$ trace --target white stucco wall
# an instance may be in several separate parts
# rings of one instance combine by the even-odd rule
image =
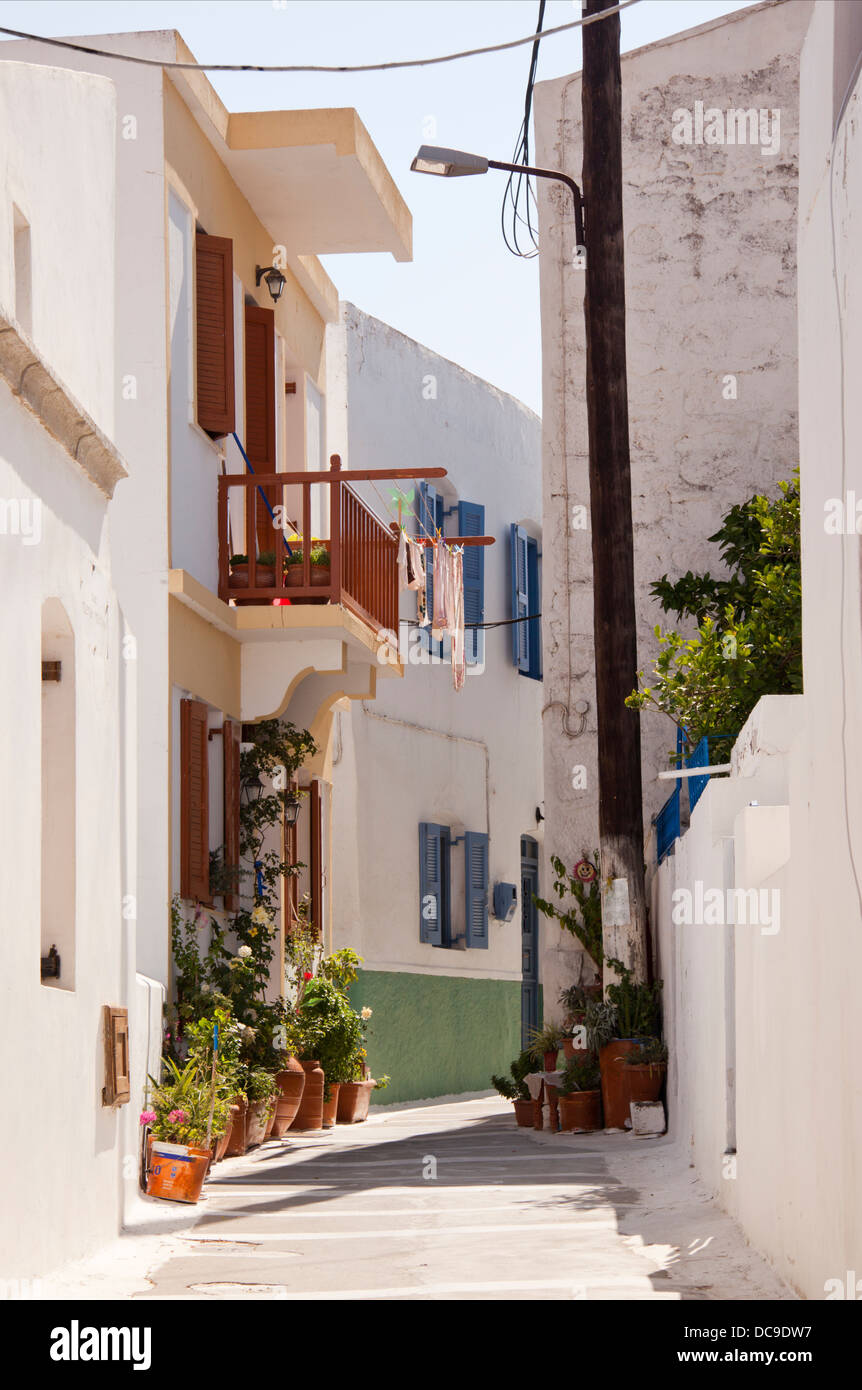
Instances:
[[[810,10],[809,0],[789,0],[785,4],[754,7],[622,57],[624,198],[628,377],[639,664],[648,669],[657,647],[652,629],[663,616],[648,587],[665,572],[675,578],[690,569],[719,569],[715,547],[707,544],[728,507],[790,476],[796,461],[796,232],[799,51]],[[582,735],[567,737],[559,708],[544,714],[546,849],[571,863],[598,844],[591,531],[572,527],[572,507],[589,505],[582,272],[571,267],[574,233],[569,193],[539,180],[543,354],[545,699],[569,705],[569,729],[579,730],[576,701],[590,702]],[[581,79],[577,75],[536,86],[536,163],[581,177]],[[780,110],[778,153],[762,155],[760,145],[681,145],[672,140],[675,110],[693,109],[699,100],[707,108]],[[676,740],[672,724],[658,713],[641,717],[646,827],[670,790],[654,777]],[[575,951],[569,950],[546,960],[547,973],[572,974]],[[586,768],[586,789],[573,787],[573,768]],[[736,399],[724,398],[728,376],[734,377]]]
[[[115,203],[113,185],[104,183],[107,164],[113,165],[116,117],[114,88],[108,78],[14,61],[0,64],[0,127],[6,134],[0,145],[0,184],[5,194],[0,209],[0,301],[9,320],[16,319],[13,207],[29,222],[32,328],[22,325],[44,358],[103,430],[112,438],[114,418],[114,235]],[[91,162],[68,154],[70,138],[82,149],[93,148]],[[9,48],[18,57],[18,45]]]
[[[540,714],[543,684],[520,675],[512,663],[510,627],[485,632],[485,671],[467,677],[462,691],[453,691],[450,665],[406,665],[404,680],[378,680],[374,702],[355,703],[337,716],[333,774],[333,892],[336,945],[351,944],[364,956],[366,969],[520,979],[521,967],[520,911],[505,925],[489,914],[489,950],[439,949],[419,941],[418,828],[420,820],[451,825],[454,833],[490,831],[489,880],[520,884],[520,836],[542,836],[534,815],[541,798]],[[459,499],[485,504],[485,530],[497,543],[485,550],[485,621],[510,618],[509,525],[518,521],[540,537],[539,421],[518,402],[351,305],[344,305],[341,350],[346,355],[347,417],[345,464],[350,468],[446,467],[449,477],[437,481],[449,507]],[[463,844],[451,853],[453,932],[464,936]],[[356,486],[376,513],[389,522],[396,511],[387,484]],[[401,597],[401,617],[416,620],[416,600],[409,592]],[[338,334],[333,334],[327,348],[330,362],[338,350]],[[455,535],[457,513],[446,520],[446,530]]]
[[[848,534],[835,533],[823,524],[848,491],[862,498],[859,452],[862,414],[854,384],[862,351],[859,325],[862,285],[855,252],[862,223],[862,148],[859,134],[860,86],[857,78],[832,152],[833,124],[862,46],[862,19],[856,7],[816,5],[802,52],[800,97],[799,292],[799,412],[802,500],[804,695],[763,699],[738,740],[732,778],[711,785],[692,815],[691,827],[656,878],[654,908],[672,1062],[669,1080],[670,1124],[707,1182],[784,1277],[806,1298],[824,1299],[862,1267],[862,1206],[858,1156],[862,1149],[862,1099],[855,1044],[862,937],[859,842],[862,802],[858,776],[862,741],[855,713],[862,700],[862,646],[859,539],[852,519]],[[671,926],[670,894],[695,882],[767,887],[780,895],[780,932],[769,934],[752,927]],[[727,1112],[735,1130],[735,1176],[723,1176]]]
[[[136,825],[132,758],[135,703],[123,643],[129,632],[112,573],[110,505],[106,496],[4,381],[0,386],[0,494],[5,510],[0,545],[0,582],[6,597],[0,617],[0,718],[7,735],[0,745],[0,779],[7,791],[0,804],[0,825],[6,870],[0,878],[0,917],[4,923],[6,961],[0,988],[0,1038],[7,1061],[0,1090],[4,1121],[0,1135],[0,1169],[7,1198],[0,1237],[0,1269],[4,1278],[37,1279],[63,1260],[81,1257],[118,1234],[126,1194],[135,1187],[136,1116],[130,1118],[144,1076],[144,1035],[132,1035],[134,1101],[117,1110],[101,1105],[105,1077],[102,1006],[135,1006],[135,922],[124,913],[127,860]],[[12,63],[0,66],[0,213],[6,231],[12,202],[28,212],[33,248],[33,340],[47,368],[107,427],[113,414],[115,94],[108,79]],[[45,692],[67,709],[62,746],[42,743]],[[60,981],[42,984],[39,957],[56,938],[61,955]],[[42,688],[40,659],[62,654],[61,684]],[[55,844],[58,874],[69,887],[66,899],[47,896]],[[28,505],[28,527],[14,526],[9,502]],[[73,829],[61,847],[51,827],[52,814]],[[47,603],[49,633],[70,632],[59,647],[42,633]],[[2,255],[2,300],[7,307],[9,258]],[[67,769],[55,779],[59,751]]]
[[[135,697],[138,744],[133,769],[140,818],[128,849],[126,891],[136,898],[136,957],[139,970],[164,984],[168,978],[169,816],[168,564],[167,291],[163,81],[162,71],[63,50],[63,68],[71,74],[93,72],[112,79],[116,92],[116,140],[112,140],[116,184],[114,229],[105,263],[116,248],[114,356],[110,376],[114,416],[113,438],[126,462],[130,475],[112,503],[113,575],[121,606],[136,642]],[[92,45],[106,50],[135,51],[150,57],[172,57],[170,32],[97,36]],[[9,56],[43,66],[56,60],[56,51],[24,40],[8,44]],[[105,193],[89,174],[80,186],[95,193],[86,215],[100,226],[99,200]],[[81,328],[76,325],[74,342],[82,364],[101,355],[83,346]],[[105,279],[104,263],[94,272],[88,261],[82,287]],[[63,122],[52,128],[51,140],[66,158],[68,142],[55,139]],[[75,163],[77,144],[68,157]]]

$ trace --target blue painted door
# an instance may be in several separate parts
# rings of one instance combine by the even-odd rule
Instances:
[[[532,897],[538,893],[538,844],[532,837],[524,836],[521,841],[521,915],[522,949],[521,1031],[522,1047],[526,1047],[534,1031],[539,1028],[539,1006],[538,913]]]

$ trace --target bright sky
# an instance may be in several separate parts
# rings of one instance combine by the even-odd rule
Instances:
[[[492,171],[486,177],[447,181],[411,173],[409,165],[420,143],[447,145],[504,160],[511,159],[521,123],[531,49],[527,47],[426,69],[351,75],[210,74],[211,81],[229,110],[250,110],[342,106],[356,106],[414,215],[414,261],[400,264],[387,255],[326,256],[323,262],[343,297],[537,409],[541,410],[538,261],[517,259],[505,249],[500,229],[500,209],[507,176]],[[67,37],[166,28],[177,28],[200,62],[357,63],[438,55],[533,34],[538,13],[538,0],[290,0],[284,9],[269,0],[0,0],[0,25],[39,34]],[[750,0],[642,0],[621,15],[624,52],[744,7]],[[581,69],[579,30],[542,42],[537,81]],[[580,17],[580,0],[547,0],[544,29]]]

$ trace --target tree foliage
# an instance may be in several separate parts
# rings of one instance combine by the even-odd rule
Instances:
[[[724,578],[690,572],[673,582],[666,574],[651,587],[664,612],[696,620],[696,635],[688,637],[676,629],[654,628],[660,646],[648,684],[639,672],[640,687],[625,702],[632,709],[658,708],[684,730],[690,749],[706,734],[736,737],[761,696],[801,692],[802,688],[801,576],[798,475],[790,482],[779,483],[780,495],[773,500],[758,494],[727,512],[718,531],[708,539],[717,546],[728,573]]]

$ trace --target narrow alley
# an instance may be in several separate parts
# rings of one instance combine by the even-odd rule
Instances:
[[[685,1166],[673,1165],[673,1148],[666,1140],[636,1141],[629,1134],[577,1136],[517,1129],[496,1097],[375,1111],[364,1124],[267,1143],[244,1158],[224,1161],[214,1172],[190,1227],[167,1238],[148,1273],[146,1298],[433,1299],[698,1299],[795,1297],[748,1247],[731,1219],[704,1199]],[[660,1167],[662,1187],[656,1190],[652,1179]]]

